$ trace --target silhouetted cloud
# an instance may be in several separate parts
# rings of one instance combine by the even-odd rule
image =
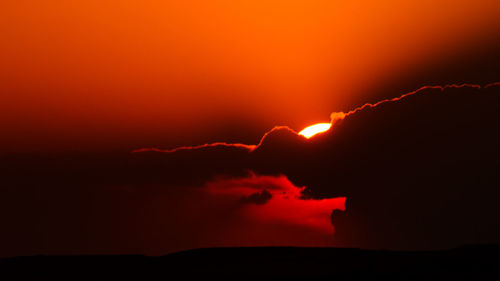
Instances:
[[[18,155],[3,156],[0,162],[2,191],[0,210],[7,229],[0,234],[2,241],[15,241],[13,248],[22,248],[31,253],[44,253],[49,249],[66,249],[77,242],[85,248],[104,251],[154,252],[145,240],[152,240],[161,250],[223,245],[259,245],[272,240],[281,245],[301,245],[306,244],[329,245],[333,230],[329,221],[330,214],[335,228],[336,245],[372,248],[420,249],[448,247],[466,243],[500,242],[499,206],[496,201],[500,194],[500,161],[500,88],[497,83],[484,87],[474,85],[428,86],[400,97],[362,106],[346,113],[333,114],[333,127],[328,131],[308,140],[287,127],[277,127],[268,132],[257,145],[218,143],[170,149],[139,149],[128,155],[118,154],[92,155],[81,153],[50,155]],[[122,250],[128,239],[134,239],[133,247]],[[112,234],[123,233],[127,230],[122,242]],[[346,212],[332,210],[342,208],[346,196]],[[162,237],[149,237],[160,232]]]
[[[500,213],[500,208],[491,198],[497,198],[500,193],[494,186],[500,186],[500,180],[497,171],[499,167],[500,119],[500,96],[498,82],[482,87],[470,84],[441,86],[426,86],[400,97],[365,105],[345,113],[335,113],[332,119],[335,123],[331,130],[306,141],[293,131],[281,128],[275,129],[265,137],[244,162],[244,167],[260,174],[284,174],[297,186],[306,186],[303,197],[319,199],[345,195],[347,199],[347,212],[335,212],[332,218],[337,230],[337,240],[339,245],[381,248],[430,248],[449,247],[465,243],[500,242],[500,225],[495,219]]]
[[[265,189],[260,192],[257,192],[252,194],[248,196],[244,196],[241,200],[245,203],[251,203],[259,205],[262,205],[266,203],[272,198],[272,194],[270,193]]]

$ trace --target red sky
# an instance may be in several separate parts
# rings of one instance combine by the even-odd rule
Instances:
[[[287,125],[296,130],[317,122],[328,122],[331,111],[348,110],[352,104],[361,104],[370,99],[370,89],[399,75],[474,48],[476,43],[488,40],[500,24],[500,3],[494,0],[456,1],[452,0],[434,1],[263,1],[24,1],[4,1],[0,6],[0,30],[2,37],[0,47],[0,126],[4,151],[62,149],[165,147],[196,144],[212,141],[257,141],[263,133],[275,125]]]

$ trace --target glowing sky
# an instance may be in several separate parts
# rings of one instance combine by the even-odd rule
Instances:
[[[99,147],[137,147],[189,145],[217,140],[224,141],[248,138],[243,132],[250,132],[257,138],[275,125],[287,125],[297,130],[318,122],[327,122],[330,112],[345,110],[365,102],[371,86],[391,80],[394,75],[470,48],[491,36],[491,29],[499,24],[500,2],[491,0],[441,1],[299,1],[295,0],[221,1],[88,1],[34,1],[3,1],[0,5],[0,30],[2,37],[0,47],[0,127],[4,133],[0,144],[7,150],[42,149],[83,149]]]

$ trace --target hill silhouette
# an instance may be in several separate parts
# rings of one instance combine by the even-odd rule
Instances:
[[[311,248],[277,247],[223,248],[213,248],[190,250],[157,257],[136,255],[94,256],[34,256],[9,258],[0,260],[0,279],[5,280],[199,280],[203,279],[224,280],[498,280],[500,276],[500,245],[477,245],[437,251],[390,251],[364,250],[352,248]]]

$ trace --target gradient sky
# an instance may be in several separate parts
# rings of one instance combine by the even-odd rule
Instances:
[[[373,90],[401,76],[471,51],[492,38],[500,25],[500,3],[494,0],[394,1],[198,1],[23,1],[3,1],[0,5],[0,32],[2,36],[0,47],[0,128],[3,133],[0,143],[4,151],[36,150],[35,151],[103,149],[127,149],[156,146],[169,147],[217,141],[232,141],[255,143],[261,135],[275,125],[287,125],[296,130],[317,122],[328,122],[331,111],[346,110],[376,98]]]
[[[48,1],[3,0],[0,9],[0,256],[43,254],[160,254],[200,247],[225,246],[343,246],[396,249],[425,249],[457,246],[466,243],[499,243],[500,233],[498,218],[500,139],[500,78],[500,4],[499,0],[331,1],[266,0],[240,1],[125,1],[99,0]],[[330,130],[308,139],[296,133],[310,125],[329,122],[334,118]]]

